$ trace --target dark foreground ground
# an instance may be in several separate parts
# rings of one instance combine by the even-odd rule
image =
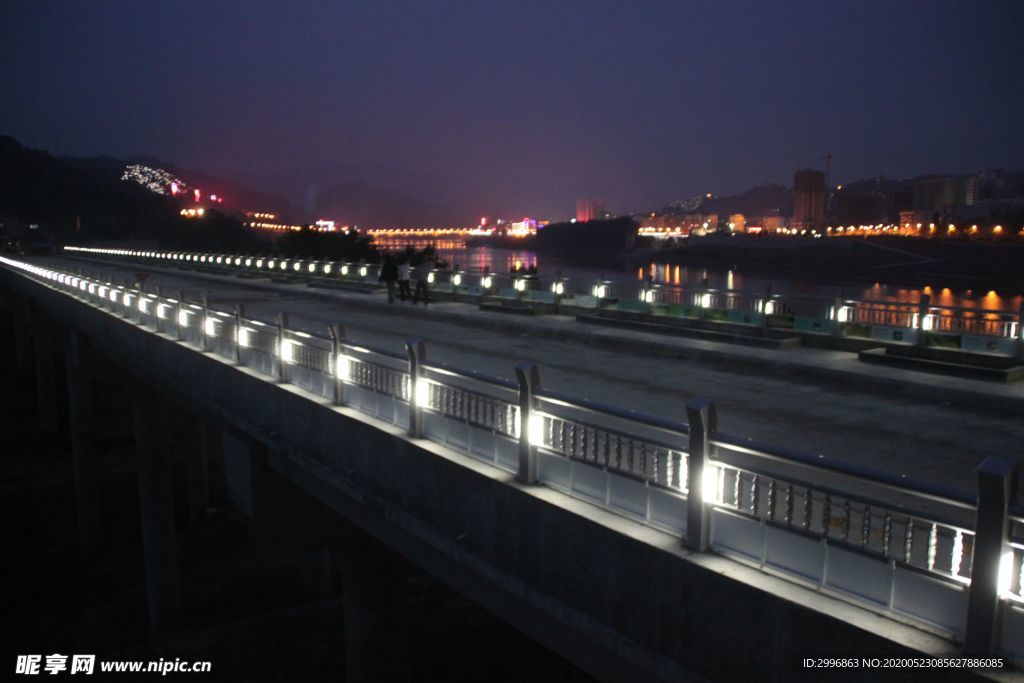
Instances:
[[[168,640],[153,640],[147,622],[136,475],[130,429],[127,397],[110,391],[98,407],[108,424],[101,439],[101,490],[105,543],[96,557],[84,559],[78,549],[70,450],[66,438],[44,438],[37,427],[32,377],[17,377],[5,359],[0,386],[0,523],[5,542],[0,643],[4,681],[13,679],[16,654],[96,654],[98,659],[180,659],[212,661],[214,670],[204,680],[282,681],[346,679],[339,563],[333,561],[328,594],[311,598],[302,558],[309,530],[295,527],[294,520],[254,522],[239,515],[227,501],[216,475],[211,481],[211,505],[200,519],[190,521],[184,501],[182,465],[176,465],[177,533],[185,615],[183,624]],[[590,679],[566,662],[509,627],[429,575],[412,568],[409,583],[410,649],[392,655],[409,659],[413,681],[581,681]],[[0,328],[0,358],[11,359],[10,339]],[[157,673],[133,678],[160,678]]]

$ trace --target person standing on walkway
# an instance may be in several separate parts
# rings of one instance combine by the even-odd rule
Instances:
[[[429,305],[428,294],[428,283],[427,279],[429,274],[429,267],[427,261],[421,261],[412,269],[412,279],[415,280],[415,289],[413,299],[413,305],[417,304],[422,293],[425,307]]]
[[[399,294],[400,300],[404,302],[411,297],[410,285],[411,267],[409,261],[409,257],[404,257],[398,265],[398,272]]]
[[[399,269],[394,257],[388,254],[385,258],[380,271],[379,281],[385,283],[387,289],[388,303],[394,303],[395,297],[395,287],[399,277]]]

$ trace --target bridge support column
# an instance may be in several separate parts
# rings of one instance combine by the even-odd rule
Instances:
[[[332,569],[331,552],[329,548],[319,548],[305,553],[302,558],[300,566],[302,591],[309,600],[319,600],[328,598],[333,594],[331,573]]]
[[[159,633],[175,625],[180,615],[181,603],[178,570],[171,464],[168,449],[169,436],[167,406],[165,398],[152,388],[136,381],[132,388],[140,506],[146,588],[151,628]]]
[[[33,315],[33,338],[35,363],[37,406],[41,430],[48,435],[56,435],[60,429],[60,414],[58,386],[57,345],[53,326],[38,313]]]
[[[365,536],[358,544],[347,548],[342,563],[345,655],[347,680],[352,682],[409,680],[408,649],[408,568],[405,560],[373,539]]]
[[[17,371],[22,374],[28,374],[32,365],[32,350],[29,329],[29,319],[27,313],[28,303],[22,296],[12,293],[11,308],[10,308],[15,350],[15,361]]]
[[[182,455],[185,462],[188,482],[188,501],[190,522],[194,524],[203,517],[210,504],[210,460],[218,460],[222,447],[222,433],[200,417],[190,414],[185,416],[186,428],[188,432],[187,444]]]
[[[1012,572],[1013,562],[1005,562],[1004,558],[1010,556],[1007,535],[1009,523],[1008,511],[1015,474],[1015,463],[1002,458],[989,457],[978,467],[978,502],[975,527],[976,531],[971,585],[969,590],[967,616],[964,635],[964,652],[973,655],[994,655],[1000,650],[1001,612],[1002,592],[1012,586],[1012,578],[1004,575]]]
[[[248,517],[255,517],[259,506],[264,502],[265,492],[265,479],[268,475],[266,450],[263,445],[235,432],[224,430],[223,435],[222,446],[224,466],[225,483],[228,495],[234,505]]]
[[[69,333],[65,350],[69,424],[73,459],[80,548],[84,556],[94,555],[102,541],[102,524],[96,456],[96,417],[92,391],[95,361],[83,334],[73,328]]]

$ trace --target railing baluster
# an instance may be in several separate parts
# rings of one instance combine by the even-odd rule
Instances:
[[[804,491],[801,527],[806,531],[810,529],[811,514],[812,508],[812,490],[807,486]]]
[[[927,567],[929,571],[934,570],[937,548],[938,533],[936,524],[932,523],[930,528],[927,552]]]
[[[883,522],[882,549],[882,553],[885,558],[889,556],[892,533],[892,518],[891,513],[887,510],[884,517]]]
[[[861,536],[861,549],[867,549],[870,539],[871,525],[871,510],[869,506],[865,505],[862,515]]]
[[[759,512],[760,494],[760,481],[759,476],[755,474],[752,478],[751,483],[751,496],[750,513],[756,516]]]
[[[768,504],[767,517],[769,521],[774,521],[775,517],[776,499],[776,481],[774,478],[769,480],[768,489]]]
[[[830,534],[831,520],[831,496],[827,492],[824,496],[823,503],[821,521],[823,535],[827,538]]]
[[[793,517],[793,488],[792,484],[787,484],[784,501],[785,507],[785,523],[788,525],[792,525]]]
[[[911,564],[913,545],[914,521],[912,517],[908,517],[906,525],[906,534],[904,540],[904,563]]]

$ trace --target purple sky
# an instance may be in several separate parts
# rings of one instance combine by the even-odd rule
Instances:
[[[572,214],[577,197],[603,198],[614,211],[642,210],[702,192],[731,193],[765,181],[791,183],[793,170],[822,164],[821,155],[832,152],[834,180],[1023,166],[1024,2],[992,2],[681,2],[369,2],[133,1],[58,2],[5,0],[0,6],[0,133],[60,154],[154,155],[188,168],[227,174],[296,195],[306,182],[362,179],[456,207],[465,221],[482,214],[560,218]]]

